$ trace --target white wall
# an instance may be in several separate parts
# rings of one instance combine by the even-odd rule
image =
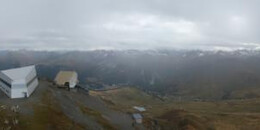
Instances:
[[[37,78],[29,85],[31,86],[26,86],[26,83],[22,83],[18,84],[19,83],[12,84],[11,94],[11,98],[21,98],[25,97],[25,94],[23,93],[27,93],[27,97],[29,97],[34,91],[38,85],[38,80]]]
[[[27,95],[28,98],[34,91],[38,85],[38,81],[37,77],[30,85],[31,86],[27,86],[27,83],[36,76],[36,70],[34,69],[26,76],[25,80],[13,81],[11,92],[11,98],[24,98],[25,96],[25,92]]]
[[[10,88],[3,83],[0,82],[0,88],[6,95],[7,93],[7,96],[11,97],[11,88]],[[11,84],[11,79],[9,78],[1,72],[0,73],[0,78],[4,80],[10,84]]]
[[[35,68],[33,69],[32,70],[26,77],[26,82],[28,82],[33,78],[36,76],[36,72]]]
[[[25,84],[14,84],[13,86],[12,84],[11,94],[11,98],[21,98],[25,97],[25,94],[23,93],[27,93],[27,88]]]
[[[11,89],[7,86],[4,84],[0,82],[0,88],[6,95],[7,93],[7,96],[11,97]]]
[[[27,92],[28,97],[32,94],[37,87],[39,83],[38,82],[38,78],[36,78],[28,87],[27,85],[27,90],[28,94]],[[32,79],[36,76],[37,76],[35,68],[33,69],[32,70],[28,75],[26,78],[26,82],[32,81],[30,80]]]
[[[74,74],[70,80],[70,86],[68,87],[73,88],[75,88],[76,84],[77,86],[78,80],[78,75],[76,74]]]
[[[4,80],[10,84],[12,83],[12,80],[4,74],[1,72],[0,73],[0,77]]]
[[[27,89],[28,93],[28,96],[30,96],[34,91],[38,85],[39,83],[38,84],[38,79],[36,78],[30,85],[30,87],[29,85]]]

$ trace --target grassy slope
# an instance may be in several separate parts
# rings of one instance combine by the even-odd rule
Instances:
[[[226,130],[247,129],[260,129],[260,124],[257,122],[260,122],[260,99],[234,100],[211,102],[178,101],[168,100],[163,102],[134,88],[124,88],[121,89],[103,92],[91,92],[92,95],[100,96],[104,100],[112,107],[123,110],[126,112],[133,112],[132,106],[137,105],[146,106],[148,110],[144,115],[150,119],[157,119],[160,125],[165,129],[177,128],[180,129],[217,129]]]
[[[20,120],[20,118],[18,114],[13,112],[7,107],[5,108],[1,107],[0,110],[0,129],[3,130],[1,129],[6,129],[10,128],[15,130],[18,129],[22,129],[22,126],[18,124],[14,124],[14,119]],[[1,103],[0,106],[2,106]]]
[[[48,129],[63,130],[78,130],[89,129],[88,126],[84,126],[76,122],[72,119],[70,118],[63,112],[59,102],[56,98],[51,91],[51,88],[47,88],[48,83],[46,84],[42,84],[38,90],[35,94],[32,101],[28,99],[25,103],[20,103],[24,105],[19,106],[24,109],[30,109],[29,111],[34,113],[29,114],[27,113],[20,113],[22,112],[16,113],[12,112],[10,109],[11,106],[9,106],[4,103],[0,103],[0,129],[5,129],[10,127],[14,130],[26,129],[27,130],[44,130]],[[112,125],[110,123],[100,112],[83,105],[79,102],[77,103],[81,105],[75,106],[75,108],[79,107],[82,112],[82,113],[86,114],[86,116],[90,117],[105,129],[117,129]],[[16,125],[11,124],[13,123],[13,119],[18,119],[19,121],[20,122]],[[4,109],[1,108],[2,104],[5,104],[6,108]],[[7,124],[3,123],[7,120],[9,120]]]
[[[152,104],[154,105],[162,103],[158,99],[140,91],[139,89],[133,88],[125,87],[127,88],[118,89],[110,91],[98,92],[90,91],[90,94],[94,96],[100,96],[108,105],[109,103],[111,107],[116,106],[113,108],[120,110],[127,111],[131,111],[133,106],[145,105],[145,106],[149,107],[151,103]]]
[[[101,113],[95,110],[88,107],[81,105],[83,104],[78,103],[78,105],[81,111],[85,114],[93,118],[94,118],[94,120],[98,121],[96,122],[103,126],[104,129],[109,130],[115,130],[116,128],[112,125],[110,124],[108,120],[103,117]]]
[[[31,130],[43,130],[50,129],[61,130],[65,130],[74,129],[81,130],[86,129],[81,126],[81,125],[74,122],[66,116],[64,114],[61,110],[58,104],[53,98],[51,94],[46,92],[42,95],[41,102],[33,105],[34,114],[32,115],[20,115],[19,113],[15,113],[11,111],[9,107],[8,107],[4,109],[0,108],[0,129],[6,129],[10,128],[13,130],[18,130],[22,129]],[[18,124],[14,125],[13,122],[14,118],[18,120]],[[7,119],[8,123],[4,123]]]
[[[36,104],[33,106],[34,112],[33,116],[23,116],[22,120],[23,122],[22,123],[23,129],[32,130],[43,130],[50,129],[61,130],[65,130],[74,129],[81,130],[85,129],[84,127],[79,124],[76,123],[67,117],[61,110],[58,104],[49,92],[47,92],[43,94],[41,103]]]

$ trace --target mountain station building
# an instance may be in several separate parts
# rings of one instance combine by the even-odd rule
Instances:
[[[37,87],[39,83],[38,82],[37,73],[34,65],[30,66],[5,70],[0,71],[0,88],[8,97],[13,98],[20,98],[29,97],[34,91]]]

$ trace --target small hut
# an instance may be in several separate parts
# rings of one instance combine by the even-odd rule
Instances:
[[[78,83],[78,76],[77,72],[73,71],[60,71],[57,75],[54,81],[55,81],[55,83],[61,87],[64,87],[75,88],[75,87]]]

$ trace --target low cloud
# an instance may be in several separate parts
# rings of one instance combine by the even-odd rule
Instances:
[[[257,0],[248,1],[232,0],[228,1],[222,0],[207,1],[201,0],[196,1],[186,0],[181,1],[175,0],[166,0],[162,1],[154,0],[134,0],[130,1],[122,0],[116,0],[112,1],[104,0],[90,1],[80,0],[76,1],[64,0],[59,0],[55,1],[49,0],[27,0],[25,1],[0,1],[0,49],[23,49],[46,50],[62,50],[66,49],[77,50],[110,49],[161,49],[165,48],[198,49],[240,49],[255,49],[259,48],[260,39],[259,35],[260,31],[258,27],[260,9],[256,6],[260,4]]]

